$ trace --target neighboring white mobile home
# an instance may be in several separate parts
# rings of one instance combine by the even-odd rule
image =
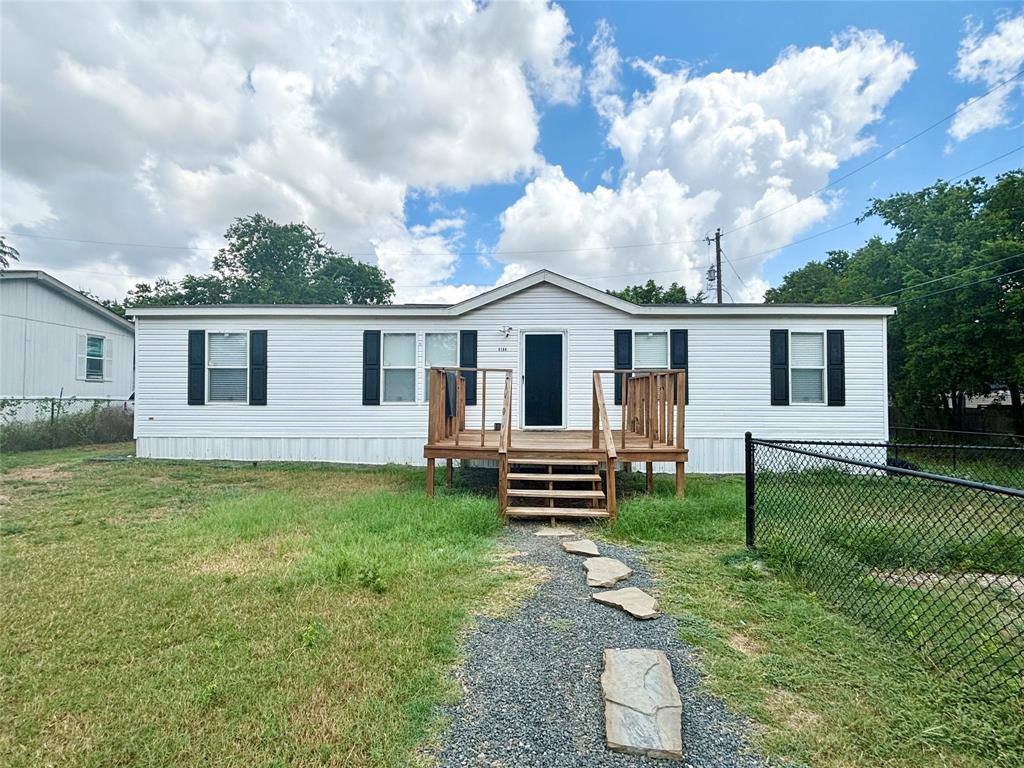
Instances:
[[[88,407],[95,403],[125,405],[132,397],[134,381],[134,325],[44,272],[28,270],[8,270],[0,273],[0,400],[5,401],[5,416],[26,420],[48,413],[52,402],[61,402],[64,409]]]
[[[161,458],[271,460],[423,464],[428,427],[428,367],[491,368],[512,371],[511,426],[517,430],[590,430],[596,419],[592,372],[603,369],[686,370],[685,444],[690,472],[740,472],[743,466],[743,433],[750,430],[760,437],[884,440],[887,434],[886,324],[893,308],[872,306],[691,304],[674,306],[638,306],[548,271],[542,271],[452,306],[257,306],[149,307],[130,311],[136,322],[136,432],[138,456]],[[503,388],[491,382],[486,392],[488,429],[501,419]],[[479,428],[482,385],[470,382],[464,421]],[[622,415],[609,377],[603,379],[609,421],[616,430]]]

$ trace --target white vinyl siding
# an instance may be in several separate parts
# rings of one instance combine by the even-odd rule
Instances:
[[[824,333],[790,333],[790,359],[791,403],[824,403]]]
[[[416,333],[383,333],[382,371],[383,383],[382,390],[383,394],[382,403],[416,403],[416,383],[415,379],[416,363]]]
[[[226,333],[210,332],[208,336],[207,368],[208,372],[208,392],[207,401],[211,403],[246,403],[248,399],[248,333]]]
[[[659,332],[642,332],[638,331],[633,334],[633,367],[637,369],[668,369],[668,333],[663,331]]]
[[[125,402],[133,392],[134,337],[132,328],[125,328],[113,318],[88,309],[38,279],[12,278],[6,270],[0,278],[0,398],[27,402],[24,418],[34,418],[36,401],[54,398],[76,401],[75,408],[87,408],[94,402]],[[102,378],[87,378],[87,346],[89,336],[103,338]]]
[[[258,327],[270,329],[268,387],[276,396],[262,409],[188,408],[182,393],[187,390],[187,330],[211,328],[210,318],[190,315],[139,318],[137,429],[140,455],[164,458],[182,458],[422,464],[428,409],[424,392],[415,403],[385,404],[372,408],[362,407],[362,333],[367,327],[400,334],[477,330],[479,367],[512,369],[512,424],[521,424],[520,332],[565,330],[567,349],[565,418],[568,429],[591,429],[593,369],[613,369],[614,330],[667,333],[684,325],[688,328],[691,402],[686,408],[687,473],[743,471],[743,432],[767,438],[877,440],[886,438],[885,319],[877,316],[831,315],[782,315],[754,306],[743,317],[720,314],[715,307],[665,318],[631,316],[550,284],[541,284],[456,318],[395,316],[385,307],[374,317],[259,316]],[[766,340],[775,328],[820,334],[830,327],[846,331],[846,407],[825,410],[825,406],[771,407]],[[504,375],[490,374],[487,383],[487,426],[501,420]],[[258,326],[252,317],[218,318],[217,330],[242,330]],[[484,393],[478,376],[477,405],[466,408],[467,426],[479,426]],[[612,402],[612,375],[602,376],[607,405]],[[608,408],[612,429],[618,429],[621,408]],[[415,371],[425,366],[425,349],[419,348]]]
[[[424,352],[424,402],[429,398],[428,372],[431,367],[454,367],[458,365],[458,333],[425,333]]]

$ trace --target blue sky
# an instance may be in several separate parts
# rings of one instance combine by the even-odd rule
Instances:
[[[832,177],[840,176],[955,110],[960,103],[985,91],[974,84],[959,82],[951,75],[957,64],[957,52],[968,16],[983,22],[987,29],[1016,6],[996,3],[633,3],[597,2],[563,4],[573,28],[573,58],[586,67],[588,43],[600,19],[607,19],[615,28],[617,45],[624,57],[646,59],[662,56],[690,65],[699,73],[725,69],[763,71],[789,46],[827,45],[832,36],[850,27],[880,30],[888,40],[901,41],[917,62],[917,70],[886,108],[884,118],[864,131],[877,141],[877,148],[838,166]],[[843,181],[843,205],[797,239],[809,237],[860,216],[871,198],[918,189],[942,178],[958,175],[1024,143],[1019,109],[1011,126],[978,134],[952,146],[944,123],[883,161]],[[593,190],[606,167],[620,168],[621,156],[605,143],[606,128],[588,100],[574,105],[557,105],[546,109],[541,120],[540,150],[549,163],[558,163],[583,190]],[[493,246],[501,232],[497,216],[522,195],[523,182],[482,187],[439,197],[447,206],[470,210],[466,241],[471,248],[477,241]],[[881,225],[867,221],[805,243],[789,246],[765,264],[763,275],[774,285],[789,271],[834,249],[855,249],[873,235],[885,232]],[[496,268],[485,269],[470,255],[459,260],[459,275],[463,281],[483,283],[496,278]],[[973,173],[992,178],[999,173],[1024,166],[1024,150]],[[650,88],[645,74],[626,68],[623,73],[624,93]],[[425,223],[433,217],[426,206],[437,198],[419,198],[408,207],[412,223]],[[651,275],[660,282],[671,282],[675,274]]]
[[[137,282],[207,271],[232,219],[258,211],[280,221],[306,221],[339,250],[382,267],[397,283],[399,301],[456,301],[543,266],[607,289],[649,279],[701,288],[709,256],[703,237],[723,227],[727,298],[755,301],[790,270],[835,248],[854,249],[880,230],[874,222],[827,231],[862,214],[870,198],[915,189],[971,169],[1024,143],[1024,78],[1015,81],[871,167],[817,195],[812,194],[1024,68],[1024,5],[1017,3],[494,3],[446,0],[434,3],[2,4],[0,231],[21,250],[23,267],[45,269],[74,286],[119,299]],[[987,176],[1024,165],[1023,151],[980,169]]]

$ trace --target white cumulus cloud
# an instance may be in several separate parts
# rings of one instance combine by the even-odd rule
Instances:
[[[569,59],[571,30],[563,9],[542,1],[485,4],[452,0],[434,3],[2,4],[2,19],[2,119],[3,190],[0,220],[26,234],[144,243],[188,244],[204,248],[217,241],[234,217],[259,211],[281,221],[303,220],[323,231],[333,246],[381,263],[397,281],[424,285],[451,274],[460,224],[451,221],[422,229],[407,226],[406,202],[410,194],[526,178],[544,163],[536,149],[543,105],[573,103],[580,92],[581,72]],[[25,263],[44,263],[73,284],[118,297],[138,279],[207,269],[211,253],[64,243],[26,238],[17,241]]]
[[[720,71],[697,76],[691,70],[665,71],[657,60],[637,63],[651,78],[652,86],[618,109],[612,100],[618,56],[607,26],[600,26],[590,49],[594,59],[587,86],[596,108],[608,121],[607,143],[621,153],[623,164],[620,186],[583,191],[557,167],[543,170],[502,217],[503,231],[497,252],[559,247],[567,252],[542,256],[507,254],[506,260],[528,268],[545,264],[606,287],[623,284],[622,272],[633,272],[640,281],[654,276],[667,283],[677,279],[693,292],[702,287],[708,249],[701,237],[719,227],[730,233],[724,240],[725,255],[734,257],[740,279],[725,268],[725,282],[736,300],[759,300],[765,285],[759,276],[764,257],[745,259],[746,254],[780,248],[831,212],[837,199],[818,195],[794,204],[823,186],[841,162],[865,152],[874,142],[864,129],[880,119],[886,105],[914,71],[915,62],[899,43],[888,41],[878,32],[850,30],[834,38],[828,47],[788,48],[763,72]],[[612,250],[610,245],[658,244]]]
[[[968,18],[966,33],[959,46],[957,65],[953,73],[958,81],[983,85],[986,91],[1012,77],[1024,67],[1024,12],[1015,17],[1008,16],[1001,19],[990,34],[983,35],[981,23]],[[1018,79],[985,96],[959,105],[966,108],[955,117],[949,129],[950,136],[958,142],[982,131],[1007,124],[1014,108],[1015,94],[1024,93],[1024,80]]]

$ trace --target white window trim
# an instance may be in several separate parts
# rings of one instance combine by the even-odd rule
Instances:
[[[423,356],[422,361],[416,361],[421,364],[417,367],[419,372],[424,372],[435,366],[429,366],[426,359],[427,348],[426,345],[426,335],[455,335],[456,339],[456,360],[455,367],[459,367],[459,362],[461,359],[461,334],[459,330],[453,330],[449,331],[444,330],[440,331],[424,331],[422,334],[422,342]],[[429,389],[427,385],[426,377],[424,374],[423,379],[425,384],[422,399],[417,401],[422,404],[429,404]],[[420,382],[418,378],[417,383],[417,393],[419,390],[419,386]],[[420,341],[418,333],[417,345],[419,349]]]
[[[100,382],[107,381],[106,357],[108,338],[104,335],[92,333],[85,333],[85,363],[84,380],[90,382]],[[98,358],[89,354],[89,339],[100,339],[102,343],[101,354]],[[88,362],[91,359],[99,359],[101,364],[100,377],[93,377],[89,375]]]
[[[421,340],[419,332],[410,330],[381,331],[380,368],[380,401],[382,405],[399,406],[416,406],[420,404],[418,393],[419,386],[418,375],[421,369],[419,352]],[[386,366],[384,360],[384,348],[385,338],[389,335],[411,335],[414,339],[414,365]],[[385,399],[385,374],[386,370],[412,370],[414,374],[414,398],[410,401],[390,401]]]
[[[206,334],[205,365],[205,401],[207,405],[228,406],[235,406],[248,405],[250,397],[250,376],[249,372],[250,354],[250,332],[235,330],[207,330]],[[228,366],[220,365],[211,365],[210,344],[213,334],[242,334],[245,338],[245,382],[246,392],[244,401],[233,401],[211,400],[210,369],[231,369],[238,370],[243,366],[232,365]]]
[[[668,330],[647,329],[642,330],[633,330],[631,338],[631,366],[633,370],[648,370],[655,371],[671,369],[671,361],[670,334]],[[656,333],[665,335],[665,354],[666,366],[655,368],[647,367],[639,368],[636,362],[636,334],[652,334]]]
[[[819,407],[827,404],[827,382],[826,378],[827,362],[827,339],[824,331],[808,330],[789,330],[787,341],[787,353],[789,396],[789,405],[794,406],[802,406]],[[794,333],[799,334],[812,334],[819,335],[822,340],[822,366],[802,366],[796,367],[792,365],[792,352],[793,348],[792,337]],[[822,400],[813,402],[795,401],[793,395],[793,389],[792,374],[795,369],[802,370],[820,370],[822,374]]]

